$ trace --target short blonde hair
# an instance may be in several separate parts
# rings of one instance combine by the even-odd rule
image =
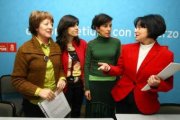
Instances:
[[[31,15],[30,13],[29,22],[29,31],[30,31],[32,35],[37,35],[37,31],[36,30],[39,26],[42,21],[46,19],[50,19],[53,24],[54,22],[53,16],[48,12],[44,11],[32,11]]]

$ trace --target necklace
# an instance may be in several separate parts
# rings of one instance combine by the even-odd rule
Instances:
[[[68,44],[67,49],[69,51],[75,51],[75,49],[72,45]]]

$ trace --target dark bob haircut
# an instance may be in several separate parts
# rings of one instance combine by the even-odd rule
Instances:
[[[112,21],[112,17],[109,16],[109,15],[102,13],[97,15],[93,18],[91,27],[94,31],[96,28],[96,27],[100,27],[102,25],[106,24],[108,22]]]
[[[159,36],[165,33],[166,29],[166,26],[164,18],[160,15],[156,14],[149,14],[151,15],[142,16],[144,17],[139,17],[134,20],[134,26],[136,27],[141,26],[139,27],[147,28],[148,32],[148,37],[151,38],[152,38],[156,40],[158,36]]]

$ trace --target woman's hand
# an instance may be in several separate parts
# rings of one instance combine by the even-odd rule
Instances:
[[[59,80],[57,84],[57,89],[55,90],[59,93],[64,89],[66,85],[66,81],[64,80]]]
[[[149,81],[147,81],[149,86],[154,87],[158,87],[161,81],[161,79],[156,75],[151,75],[148,80]]]
[[[91,100],[91,95],[90,90],[86,90],[85,93],[85,95],[87,100]]]
[[[39,95],[40,97],[49,101],[53,100],[55,97],[55,95],[53,91],[49,89],[45,88],[43,89],[41,89],[39,93]]]
[[[106,63],[98,62],[99,67],[98,70],[101,70],[107,72],[110,70],[110,66]]]

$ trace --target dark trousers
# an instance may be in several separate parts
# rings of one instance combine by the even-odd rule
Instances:
[[[29,100],[25,99],[23,99],[23,110],[25,117],[45,117],[45,116],[41,110],[38,105],[32,104]]]
[[[83,103],[84,94],[83,85],[81,81],[80,81],[76,83],[68,83],[67,86],[67,91],[65,93],[66,98],[68,102],[71,107],[71,111],[70,115],[72,118],[76,118],[80,117],[82,103]]]
[[[140,114],[140,112],[137,107],[135,102],[134,97],[133,91],[129,93],[128,96],[127,96],[122,100],[116,103],[116,113],[120,113],[131,114]]]

